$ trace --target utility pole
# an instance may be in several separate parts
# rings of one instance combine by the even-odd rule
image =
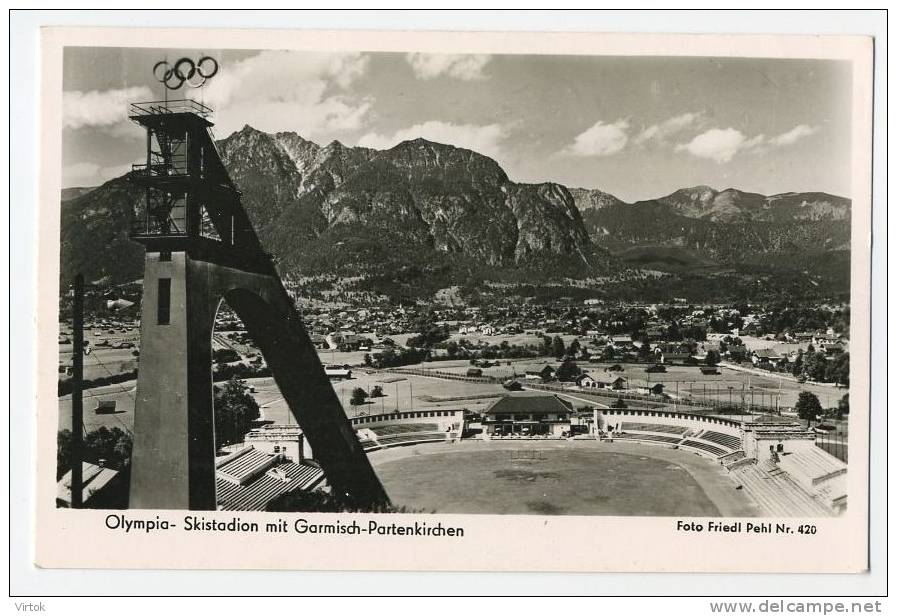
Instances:
[[[83,476],[83,401],[82,397],[84,344],[83,337],[83,275],[79,273],[75,276],[73,295],[72,319],[73,325],[73,348],[72,407],[71,478],[71,508],[82,508]]]

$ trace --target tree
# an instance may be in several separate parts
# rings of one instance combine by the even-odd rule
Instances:
[[[370,398],[375,398],[384,397],[383,389],[381,385],[375,385],[372,389],[370,394]]]
[[[843,396],[839,401],[837,409],[837,417],[840,421],[844,416],[849,414],[849,393]]]
[[[849,353],[844,352],[839,354],[831,361],[826,363],[825,372],[825,380],[831,382],[849,387],[850,373],[850,362]]]
[[[370,354],[371,353],[365,353],[363,359],[364,359],[364,363],[367,367],[372,365],[372,358]]]
[[[816,419],[816,417],[822,414],[822,408],[819,400],[817,396],[811,392],[804,391],[799,394],[798,400],[794,408],[798,415],[798,417],[807,421],[807,426],[809,429],[810,422]]]
[[[638,350],[637,356],[640,361],[649,361],[651,357],[651,353],[650,342],[647,336],[642,336],[640,342],[640,346]]]
[[[64,429],[57,432],[57,481],[71,466],[71,446],[72,434],[70,430]]]
[[[574,339],[570,344],[567,349],[567,354],[572,357],[576,357],[579,352],[581,348],[580,343],[578,339]]]
[[[241,357],[237,352],[229,348],[222,348],[213,350],[213,363],[227,363],[240,361]]]
[[[216,447],[241,442],[246,433],[251,429],[252,425],[260,416],[258,404],[248,391],[248,387],[244,380],[233,377],[220,388],[216,387],[214,393],[214,420]]]
[[[711,366],[715,366],[719,363],[720,359],[720,355],[717,351],[713,350],[708,350],[706,356],[705,361],[706,365]]]
[[[387,503],[381,504],[360,504],[347,497],[340,497],[338,493],[329,491],[294,489],[280,495],[272,500],[265,506],[265,510],[271,512],[322,512],[335,513],[339,512],[384,513],[409,513],[408,509],[403,506],[397,507]]]
[[[552,355],[555,357],[563,357],[565,354],[566,348],[563,341],[559,336],[555,336],[552,341]]]
[[[84,438],[85,460],[91,462],[99,462],[101,459],[114,466],[120,465],[130,458],[132,445],[132,436],[116,426],[111,429],[102,426],[88,433]]]
[[[556,373],[556,377],[559,381],[566,382],[572,381],[583,372],[572,359],[565,359],[558,368]]]
[[[617,409],[627,408],[627,406],[623,400],[622,398],[617,398],[617,400],[610,404],[610,408]]]
[[[542,353],[545,355],[552,355],[552,341],[551,337],[546,335],[542,337]]]
[[[612,345],[608,344],[602,351],[602,359],[605,361],[614,361],[616,354],[615,349]]]
[[[352,406],[356,406],[364,404],[368,396],[367,392],[363,388],[357,387],[353,391],[350,399],[350,403]]]
[[[432,325],[425,328],[421,335],[410,337],[406,343],[408,347],[417,348],[429,348],[449,338],[450,334],[447,326],[442,326]]]
[[[826,361],[823,352],[816,352],[812,350],[808,350],[804,357],[803,364],[803,368],[802,372],[807,379],[820,382],[825,380],[826,374]]]
[[[504,384],[505,389],[512,391],[521,391],[522,387],[521,383],[515,380],[511,380],[511,381]]]
[[[131,434],[116,427],[110,429],[102,425],[101,427],[86,434],[83,440],[83,461],[96,464],[102,459],[108,466],[120,468],[130,459],[133,441]],[[72,468],[71,431],[66,429],[58,432],[57,437],[57,480]]]

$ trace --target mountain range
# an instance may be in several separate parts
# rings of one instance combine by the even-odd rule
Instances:
[[[589,266],[587,253],[591,245],[580,214],[568,190],[557,184],[522,184],[511,182],[497,162],[473,151],[419,139],[401,143],[386,151],[346,146],[336,141],[322,147],[291,133],[266,134],[248,126],[219,143],[229,173],[244,194],[244,203],[262,239],[286,267],[305,266],[318,271],[314,262],[321,253],[332,253],[334,247],[355,244],[354,255],[378,248],[449,255],[492,267],[517,267],[539,258],[572,255],[584,268]],[[351,254],[347,255],[351,268],[367,272],[374,263],[356,262]],[[347,259],[336,259],[337,266]],[[297,242],[297,232],[304,241]]]
[[[715,273],[733,270],[741,273],[795,271],[843,282],[846,263],[849,272],[850,200],[822,193],[789,193],[767,196],[730,189],[717,191],[705,186],[682,189],[658,199],[628,203],[597,189],[569,188],[556,183],[525,184],[512,181],[496,161],[474,151],[420,139],[405,141],[388,150],[346,146],[337,141],[322,146],[291,132],[269,134],[247,126],[217,143],[224,163],[241,192],[244,205],[263,243],[277,258],[282,273],[289,275],[329,274],[364,277],[375,287],[402,287],[411,294],[433,286],[487,279],[500,282],[548,282],[562,278],[604,278],[631,269]],[[65,279],[82,270],[89,278],[110,277],[117,282],[141,277],[141,248],[126,238],[140,196],[124,175],[96,188],[65,189],[62,199],[62,274]]]

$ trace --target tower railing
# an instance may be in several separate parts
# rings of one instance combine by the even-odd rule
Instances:
[[[209,117],[213,113],[212,109],[192,99],[175,99],[177,100],[153,101],[131,103],[128,108],[128,116],[132,118],[144,116],[155,115],[185,113],[192,113],[204,118]]]
[[[186,155],[171,155],[167,161],[160,156],[155,155],[153,164],[148,165],[145,163],[138,163],[132,164],[132,172],[141,177],[178,177],[187,175],[187,159]]]

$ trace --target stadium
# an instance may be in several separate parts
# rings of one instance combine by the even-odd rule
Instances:
[[[706,407],[664,403],[649,396],[529,383],[523,391],[510,391],[481,377],[420,375],[387,371],[355,374],[351,379],[332,382],[339,395],[358,387],[381,388],[383,395],[359,406],[345,405],[349,423],[396,510],[429,513],[652,516],[821,517],[841,515],[847,507],[847,463],[824,450],[817,434],[792,418],[757,412],[726,416]],[[215,463],[217,509],[232,511],[273,510],[318,510],[314,499],[331,491],[322,468],[272,378],[250,379],[252,395],[260,405],[261,419],[240,442],[219,448]],[[117,484],[117,473],[111,469],[86,465],[85,501],[91,506],[109,505],[103,495]],[[65,507],[70,498],[69,475],[60,479],[58,503]],[[282,509],[281,497],[304,493],[312,498]],[[96,415],[97,420],[126,422],[133,412],[129,409],[114,416]],[[625,397],[627,408],[612,408]]]
[[[846,464],[816,447],[813,435],[792,424],[735,421],[718,417],[661,410],[594,409],[577,412],[557,394],[530,391],[505,394],[486,407],[479,422],[467,421],[462,410],[399,412],[353,418],[352,422],[371,461],[394,504],[419,512],[454,513],[681,516],[746,516],[821,517],[837,515],[846,509]]]

